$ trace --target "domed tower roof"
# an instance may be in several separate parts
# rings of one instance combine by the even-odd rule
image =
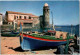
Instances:
[[[47,2],[46,4],[45,2],[44,6],[48,6]]]

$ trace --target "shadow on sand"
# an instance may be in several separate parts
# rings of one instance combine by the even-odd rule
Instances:
[[[40,48],[32,50],[30,51],[36,51],[45,50],[56,49],[58,48],[56,47],[40,47]],[[8,48],[11,49],[15,51],[22,52],[24,52],[24,50],[22,50],[22,48],[20,46],[14,49],[11,47]],[[26,49],[25,51],[27,51]]]
[[[36,51],[45,50],[56,49],[58,48],[56,47],[48,47],[44,46],[46,47],[41,47],[33,50],[31,51]]]
[[[8,48],[18,52],[24,52],[24,50],[22,50],[22,48],[20,46],[14,49],[12,48],[14,47],[10,47]]]

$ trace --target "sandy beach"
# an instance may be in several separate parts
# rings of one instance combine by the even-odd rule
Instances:
[[[19,37],[1,37],[1,54],[50,54],[55,55],[54,51],[55,53],[57,49],[56,48],[52,49],[48,49],[40,50],[34,50],[33,52],[31,51],[23,51],[20,47]]]

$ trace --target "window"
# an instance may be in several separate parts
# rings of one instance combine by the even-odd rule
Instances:
[[[18,17],[21,19],[21,16]]]
[[[29,18],[30,19],[31,19],[30,15]]]
[[[24,19],[26,19],[26,16],[24,16]]]
[[[10,23],[9,22],[9,24],[10,24]]]
[[[18,16],[17,17],[18,19]]]

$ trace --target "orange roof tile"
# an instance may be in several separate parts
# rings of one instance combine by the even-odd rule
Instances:
[[[17,14],[28,15],[31,17],[39,17],[30,13],[25,13],[17,12],[9,11],[5,11],[9,14]]]
[[[0,15],[2,15],[1,12]]]

